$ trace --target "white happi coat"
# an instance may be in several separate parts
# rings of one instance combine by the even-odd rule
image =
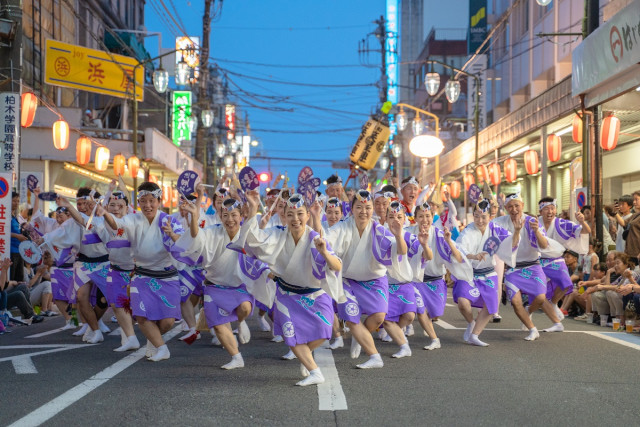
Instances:
[[[539,217],[540,227],[545,230],[547,238],[554,241],[553,251],[548,251],[542,256],[545,258],[556,258],[561,257],[566,249],[571,250],[581,255],[587,255],[589,247],[589,234],[582,232],[582,226],[571,221],[558,218],[553,219],[548,230],[544,225],[543,217]]]
[[[324,259],[318,252],[313,241],[314,236],[318,234],[307,226],[301,238],[296,245],[290,232],[282,227],[259,229],[257,218],[255,216],[245,221],[241,228],[240,236],[235,244],[239,247],[244,247],[247,253],[257,258],[269,266],[272,272],[286,282],[295,286],[310,288],[321,288],[335,300],[340,303],[346,301],[342,285],[342,272],[331,270]],[[275,283],[271,282],[275,293]],[[329,243],[328,250],[333,253]]]
[[[168,249],[174,244],[171,240],[161,229],[161,215],[163,224],[171,220],[173,231],[178,234],[185,232],[175,218],[158,211],[151,224],[142,213],[127,214],[122,218],[114,218],[118,228],[123,228],[131,243],[131,248],[135,258],[135,264],[143,268],[157,271],[170,269],[174,265],[174,261]]]
[[[496,266],[495,255],[508,265],[515,265],[517,248],[513,248],[513,234],[500,226],[500,230],[493,229],[496,225],[488,224],[483,233],[476,226],[474,222],[465,227],[456,241],[458,247],[466,258],[466,255],[475,255],[485,251],[485,243],[492,237],[497,238],[500,242],[497,250],[493,256],[487,256],[482,260],[469,260],[474,270],[482,270]]]
[[[213,284],[229,287],[240,287],[243,283],[252,295],[265,305],[271,306],[275,295],[275,287],[272,281],[268,278],[269,270],[266,265],[236,250],[228,249],[227,245],[237,242],[240,235],[239,230],[231,240],[226,230],[221,224],[199,230],[197,235],[194,239],[188,229],[175,243],[173,251],[178,249],[181,257],[188,257],[203,268],[206,279]]]
[[[371,220],[360,237],[353,215],[345,220],[337,223],[330,227],[326,235],[328,241],[331,245],[337,256],[341,258],[343,263],[343,277],[358,281],[368,281],[378,279],[387,273],[388,268],[392,268],[402,283],[411,281],[413,276],[407,255],[398,255],[396,239],[392,236],[386,236],[387,242],[391,246],[382,254],[377,244],[374,245],[373,227],[377,226],[386,231],[384,227]],[[379,259],[384,256],[387,261],[384,265]]]
[[[445,241],[443,232],[432,224],[429,231],[428,245],[433,254],[432,260],[428,261],[421,260],[419,264],[416,261],[413,280],[417,282],[423,282],[424,276],[437,277],[445,276],[447,270],[459,280],[472,281],[473,277],[472,267],[468,259],[463,256],[463,262],[458,262],[452,255],[448,243]],[[419,225],[417,224],[406,229],[409,233],[417,235],[419,232]],[[458,244],[454,242],[455,247],[459,249]],[[422,248],[420,245],[420,253],[422,253]]]

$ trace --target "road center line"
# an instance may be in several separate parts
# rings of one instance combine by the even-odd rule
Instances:
[[[61,332],[62,330],[62,328],[59,328],[55,329],[27,336],[24,337],[26,338],[37,338],[50,335]]]
[[[326,410],[330,411],[341,410],[348,410],[347,406],[346,397],[341,386],[339,377],[331,350],[323,348],[319,348],[314,351],[314,358],[322,373],[325,378],[325,382],[317,386],[319,402],[319,410]]]
[[[462,328],[458,328],[446,322],[441,319],[439,319],[435,322],[432,323],[435,325],[437,325],[443,328],[444,329],[464,329]]]
[[[93,376],[87,380],[74,387],[11,424],[9,427],[23,427],[38,426],[49,420],[59,413],[120,373],[144,357],[146,348],[142,346],[139,350],[126,356]],[[166,343],[181,332],[180,327],[175,327],[163,336]]]

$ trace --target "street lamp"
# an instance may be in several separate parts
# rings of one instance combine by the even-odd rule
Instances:
[[[462,74],[475,80],[475,98],[474,121],[475,147],[475,163],[478,164],[479,144],[479,118],[480,112],[479,108],[480,92],[480,80],[478,76],[456,68],[444,62],[429,59],[426,63],[431,64],[438,64],[449,69],[454,73]],[[456,102],[458,100],[460,93],[460,83],[452,73],[452,78],[446,82],[445,89],[445,95],[450,103]]]
[[[379,163],[380,169],[385,170],[387,170],[389,166],[390,162],[390,159],[386,156],[381,156],[379,160]]]
[[[168,87],[169,80],[169,76],[168,71],[164,69],[160,66],[157,70],[155,70],[152,77],[154,86],[158,93],[165,93]]]
[[[537,3],[541,6],[546,6],[550,4],[552,0],[536,0]]]
[[[431,96],[434,96],[437,92],[439,88],[440,84],[440,75],[433,71],[432,65],[430,65],[430,70],[425,76],[424,82],[427,93]]]
[[[413,121],[412,122],[412,129],[414,136],[417,136],[422,134],[424,130],[424,126],[423,122],[420,117],[419,113],[417,113]]]
[[[201,116],[202,123],[205,128],[209,128],[211,127],[213,123],[214,115],[213,111],[209,109],[206,109],[202,111]]]
[[[217,146],[217,157],[219,158],[223,158],[226,154],[226,148],[225,144],[221,143],[220,142]]]
[[[445,85],[445,94],[447,99],[450,103],[454,103],[458,100],[460,93],[460,85],[459,81],[453,79],[449,79]]]
[[[396,122],[399,131],[403,131],[407,128],[408,122],[407,116],[401,106],[400,111],[396,116]]]
[[[190,72],[190,68],[186,61],[182,58],[176,66],[175,80],[177,85],[183,86],[187,83]]]
[[[400,143],[394,143],[393,148],[392,146],[391,152],[394,158],[396,158],[396,159],[400,157],[402,153],[402,148]]]
[[[432,158],[440,155],[444,148],[444,145],[441,139],[432,135],[418,135],[411,140],[409,144],[409,149],[411,153],[418,157],[425,158]]]

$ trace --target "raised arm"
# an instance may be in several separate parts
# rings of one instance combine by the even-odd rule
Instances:
[[[403,225],[398,218],[394,218],[389,221],[389,229],[394,236],[396,241],[397,249],[397,255],[403,255],[407,254],[408,250],[407,245],[404,239],[403,230]]]
[[[340,271],[342,267],[342,263],[340,259],[336,256],[332,254],[328,251],[327,244],[326,240],[321,236],[317,236],[314,240],[315,247],[327,262],[327,266],[332,270],[336,271]]]
[[[462,254],[455,244],[455,242],[453,242],[451,233],[448,227],[444,226],[444,232],[443,230],[445,240],[449,246],[452,252],[453,257],[455,258],[457,262],[461,263],[465,261]]]
[[[81,215],[76,208],[72,206],[70,202],[66,198],[62,197],[58,197],[56,200],[57,205],[60,206],[66,207],[69,213],[74,220],[79,224],[84,227],[85,226],[85,222]],[[116,228],[118,227],[113,227]]]

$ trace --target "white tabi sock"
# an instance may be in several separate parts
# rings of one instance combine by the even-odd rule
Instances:
[[[232,360],[228,363],[220,367],[223,369],[229,370],[239,368],[243,368],[244,366],[244,361],[242,357],[241,353],[239,353],[233,356],[232,355]]]
[[[148,340],[146,345],[146,349],[145,356],[148,358],[152,357],[155,353],[156,351],[156,347]]]
[[[321,372],[319,368],[317,368],[309,372],[309,376],[302,380],[295,384],[298,386],[305,386],[319,384],[324,383],[325,379]]]
[[[311,374],[310,373],[306,367],[302,364],[300,366],[300,372],[303,377],[307,377]]]
[[[480,340],[479,339],[478,335],[474,334],[470,334],[470,335],[468,343],[477,346],[485,347],[490,345]]]
[[[119,347],[113,350],[113,351],[118,352],[122,352],[132,350],[136,350],[140,347],[140,343],[135,335],[126,338],[125,343]],[[123,334],[124,336],[124,331]]]
[[[342,336],[337,336],[332,344],[330,344],[329,348],[333,350],[334,349],[340,348],[344,347],[344,341]]]
[[[163,346],[158,347],[154,355],[147,360],[149,360],[155,362],[168,359],[170,358],[170,353],[166,344],[161,345]]]
[[[356,366],[361,369],[381,368],[384,366],[383,361],[379,353],[378,353],[371,355],[369,359],[364,363],[357,365]]]
[[[562,323],[558,322],[559,323],[555,323],[552,327],[542,330],[545,332],[562,332],[564,331],[564,327]]]
[[[91,336],[87,341],[87,343],[92,344],[96,344],[105,340],[103,334],[100,329],[96,329],[98,330],[93,331]]]
[[[556,316],[558,317],[560,322],[563,320],[564,320],[565,317],[560,308],[555,304],[553,305]]]
[[[94,332],[91,328],[87,328],[87,329],[83,335],[82,336],[82,341],[84,342],[88,342],[93,337],[95,330]]]
[[[283,337],[280,335],[275,335],[271,340],[271,342],[278,343],[280,343],[284,341]]]
[[[88,328],[88,323],[87,325],[86,323],[82,325],[80,329],[72,334],[74,336],[83,336],[87,330]]]
[[[262,315],[264,316],[259,316],[258,319],[259,326],[261,331],[266,332],[270,331],[271,329],[271,327],[265,317],[267,315]]]
[[[529,333],[524,339],[528,341],[533,341],[539,338],[539,333],[536,327],[533,327],[529,332]]]
[[[439,338],[435,338],[437,339],[433,339],[430,344],[424,347],[425,350],[430,350],[439,349],[441,348],[441,344]]]
[[[290,350],[285,355],[281,356],[281,359],[284,360],[292,360],[297,358],[297,356],[292,352],[294,351]]]
[[[355,359],[359,357],[361,352],[361,346],[353,336],[352,337],[351,343],[350,354],[352,359]]]
[[[475,326],[475,320],[468,324],[468,325],[464,334],[463,338],[465,342],[469,342],[469,338],[472,331]]]
[[[242,344],[246,344],[250,341],[251,335],[249,328],[246,322],[243,319],[243,321],[239,323],[238,330],[239,330],[238,337],[240,343]]]
[[[410,324],[405,327],[405,331],[404,332],[406,336],[413,336],[415,333],[413,324]]]
[[[100,319],[99,318],[98,323],[99,328],[103,334],[111,332],[110,328],[104,323],[102,319]]]
[[[410,348],[408,342],[405,343],[400,346],[400,350],[396,353],[391,356],[394,358],[399,358],[408,357],[412,355],[411,349]]]

